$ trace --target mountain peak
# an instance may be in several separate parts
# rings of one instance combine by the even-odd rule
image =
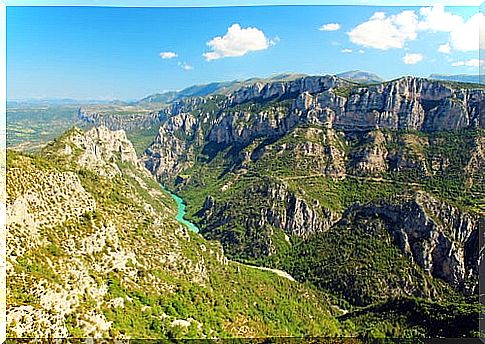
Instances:
[[[350,80],[355,82],[367,84],[374,83],[379,83],[384,81],[384,79],[377,75],[373,73],[359,70],[351,70],[353,71],[349,71],[341,73],[336,74],[336,76],[341,78]]]

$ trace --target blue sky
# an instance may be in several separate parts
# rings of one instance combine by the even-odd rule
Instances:
[[[384,7],[362,6],[259,6],[255,7],[165,8],[59,7],[7,7],[7,99],[18,99],[44,97],[53,98],[64,97],[82,99],[137,99],[152,93],[183,88],[195,84],[271,75],[275,73],[292,72],[312,74],[331,74],[358,69],[373,72],[387,79],[408,75],[427,76],[431,73],[456,74],[478,74],[478,33],[474,25],[484,18],[475,7]]]

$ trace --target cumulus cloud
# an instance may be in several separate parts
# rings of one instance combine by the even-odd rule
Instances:
[[[407,10],[395,15],[388,16],[383,12],[377,12],[367,21],[358,25],[347,33],[352,43],[363,46],[383,50],[387,50],[391,48],[403,48],[405,42],[409,40],[414,40],[417,36],[418,17],[414,11]]]
[[[406,64],[416,64],[423,60],[423,55],[418,53],[408,53],[403,57],[402,61]]]
[[[180,62],[179,61],[178,66],[184,70],[186,70],[186,71],[194,69],[194,67],[190,65],[185,62]]]
[[[443,44],[439,46],[438,51],[439,52],[443,53],[448,54],[451,52],[451,47],[449,43],[445,43],[447,44]]]
[[[165,51],[167,52],[162,52],[158,55],[163,59],[170,59],[174,58],[178,56],[175,52],[169,51]]]
[[[204,58],[208,61],[214,60],[226,57],[235,57],[242,56],[252,51],[265,50],[271,45],[275,44],[275,42],[268,39],[265,35],[263,31],[253,27],[241,28],[239,24],[236,23],[229,27],[225,35],[215,37],[206,43],[213,50],[203,54]]]
[[[450,32],[463,24],[463,19],[461,16],[446,12],[444,7],[441,3],[432,7],[425,7],[420,9],[420,13],[423,18],[418,25],[420,30],[430,30],[436,32]]]
[[[475,14],[467,20],[460,16],[446,11],[443,5],[436,5],[432,7],[421,8],[420,13],[423,17],[423,19],[419,24],[419,30],[429,30],[435,32],[447,32],[450,34],[448,43],[449,51],[454,50],[464,52],[479,50],[479,45],[480,23],[482,23],[482,28],[485,24],[485,16],[480,13]],[[445,44],[438,49],[444,49]]]
[[[342,26],[338,23],[328,23],[323,25],[318,29],[321,31],[336,31],[340,29],[341,27]]]
[[[342,49],[341,52],[344,53],[352,53],[353,50],[351,49]]]
[[[477,67],[479,67],[480,61],[479,59],[468,59],[470,60],[461,61],[457,61],[452,63],[451,65],[455,67],[460,66]]]
[[[417,14],[416,11],[406,10],[394,15],[389,16],[382,12],[377,12],[368,20],[358,25],[347,33],[351,41],[356,44],[367,47],[384,50],[395,48],[403,48],[406,42],[416,39],[420,32],[444,32],[449,34],[448,42],[445,42],[439,46],[438,51],[444,53],[449,53],[453,51],[467,52],[479,50],[480,43],[485,46],[485,31],[482,31],[482,42],[479,42],[480,38],[480,29],[485,30],[485,17],[482,13],[478,13],[466,20],[462,16],[447,12],[443,5],[436,5],[432,7],[422,7]]]
[[[482,13],[478,13],[473,15],[470,19],[450,32],[450,43],[453,49],[464,52],[475,51],[479,49],[480,45],[480,22],[482,26],[485,25],[485,17]]]

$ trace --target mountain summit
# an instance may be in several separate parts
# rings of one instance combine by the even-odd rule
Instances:
[[[341,78],[350,80],[358,83],[367,84],[380,83],[384,81],[384,79],[377,75],[373,73],[357,70],[353,70],[355,71],[350,71],[337,74],[335,75]]]

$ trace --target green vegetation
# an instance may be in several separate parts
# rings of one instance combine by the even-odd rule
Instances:
[[[454,292],[446,283],[430,277],[418,266],[402,255],[400,249],[393,244],[394,240],[381,219],[360,218],[354,219],[347,219],[341,224],[333,227],[324,235],[314,235],[303,241],[295,244],[290,255],[286,254],[283,267],[299,280],[310,281],[324,290],[332,291],[337,296],[346,300],[351,304],[358,306],[363,306],[382,301],[388,298],[412,294],[421,297],[430,297],[434,299],[459,299],[458,293]]]
[[[169,275],[159,274],[165,280],[171,280],[175,287],[172,291],[159,294],[152,294],[143,289],[127,290],[115,276],[108,278],[109,298],[126,297],[132,298],[132,302],[125,302],[125,308],[105,311],[107,316],[113,322],[111,336],[122,334],[140,338],[186,337],[197,338],[213,336],[224,337],[237,335],[256,336],[303,336],[309,333],[313,333],[318,336],[334,336],[340,333],[338,322],[328,314],[328,307],[325,303],[325,297],[308,286],[304,286],[284,279],[275,279],[274,275],[246,267],[236,263],[230,263],[227,267],[212,272],[209,285],[197,286],[182,279],[173,280]],[[192,323],[187,329],[174,327],[171,323],[175,319],[190,319]]]
[[[437,336],[454,332],[459,336],[477,335],[475,322],[459,329],[453,325],[476,316],[476,304],[438,278],[433,277],[405,255],[395,243],[390,224],[381,216],[352,218],[353,207],[375,204],[401,204],[423,192],[463,211],[473,213],[483,211],[484,195],[480,162],[471,158],[483,137],[483,131],[468,130],[451,132],[426,133],[410,131],[380,131],[350,135],[316,126],[297,127],[285,136],[273,138],[257,138],[245,146],[222,147],[209,143],[197,149],[193,165],[181,173],[184,177],[167,181],[187,202],[188,216],[199,226],[204,237],[221,242],[227,255],[236,260],[285,270],[300,281],[311,284],[332,295],[332,303],[351,311],[346,317],[340,317],[343,333],[368,337],[414,337]],[[293,196],[305,202],[322,218],[329,218],[328,210],[336,219],[345,217],[322,233],[310,234],[304,238],[293,236],[286,237],[277,221],[283,221]],[[359,168],[356,162],[380,150],[384,153],[384,165],[371,172]],[[236,111],[262,111],[258,104],[247,103]],[[204,209],[204,204],[210,195],[214,205],[209,209]],[[437,224],[443,223],[440,218],[429,214]],[[415,317],[414,313],[430,311],[421,317]],[[382,309],[380,305],[388,305],[389,312]],[[279,220],[269,220],[267,213]],[[441,312],[431,317],[431,312]],[[242,161],[241,156],[251,157]]]
[[[316,200],[324,207],[340,213],[355,203],[363,204],[378,200],[385,199],[397,194],[405,194],[412,191],[407,189],[402,184],[390,182],[383,182],[372,180],[350,178],[336,179],[325,177],[310,177],[303,179],[289,180],[288,184],[291,190],[300,195],[309,199]]]
[[[342,335],[338,322],[332,315],[331,298],[311,285],[296,283],[266,271],[262,271],[234,262],[226,262],[219,244],[206,240],[194,233],[179,234],[180,226],[175,220],[175,205],[172,199],[161,191],[156,181],[129,164],[113,159],[123,173],[106,179],[94,170],[77,164],[78,150],[68,156],[60,153],[69,142],[70,135],[79,135],[78,129],[73,129],[35,154],[20,153],[8,150],[8,202],[13,202],[27,192],[36,189],[53,173],[73,173],[79,178],[84,190],[96,201],[96,209],[87,211],[76,217],[70,217],[60,224],[41,227],[42,239],[47,241],[34,250],[26,246],[28,252],[12,263],[16,274],[22,274],[22,278],[11,278],[8,300],[9,307],[28,305],[41,308],[39,296],[32,297],[32,288],[42,281],[47,282],[42,289],[59,291],[72,288],[65,280],[71,269],[98,288],[106,285],[107,291],[100,300],[81,289],[77,298],[79,302],[73,312],[66,315],[65,323],[70,335],[80,337],[84,335],[78,321],[95,309],[112,322],[108,335],[115,337],[123,335],[138,338],[188,338],[250,336],[301,336],[310,335],[322,337]],[[125,265],[117,263],[113,268],[99,270],[95,264],[108,264],[112,253],[123,254],[124,250],[134,252],[137,260],[129,258]],[[103,245],[91,253],[72,251],[73,247],[85,247],[101,234],[114,226]],[[57,199],[55,194],[46,193],[42,197],[53,204]],[[115,299],[123,306],[114,306]]]
[[[473,337],[478,337],[477,329],[480,310],[477,300],[470,300],[466,303],[458,303],[452,302],[440,303],[418,298],[392,298],[385,302],[376,304],[342,316],[338,318],[342,325],[349,334],[357,334],[364,337],[382,338],[387,337],[398,338],[396,337],[413,338],[420,337],[425,338],[442,337],[446,338]]]
[[[153,141],[157,134],[158,134],[159,126],[154,126],[145,129],[137,128],[130,130],[126,131],[127,138],[131,141],[136,151],[138,156],[141,156],[145,150],[146,150]]]
[[[347,98],[350,96],[355,86],[345,86],[347,87],[342,87],[333,89],[332,91],[335,95]]]

